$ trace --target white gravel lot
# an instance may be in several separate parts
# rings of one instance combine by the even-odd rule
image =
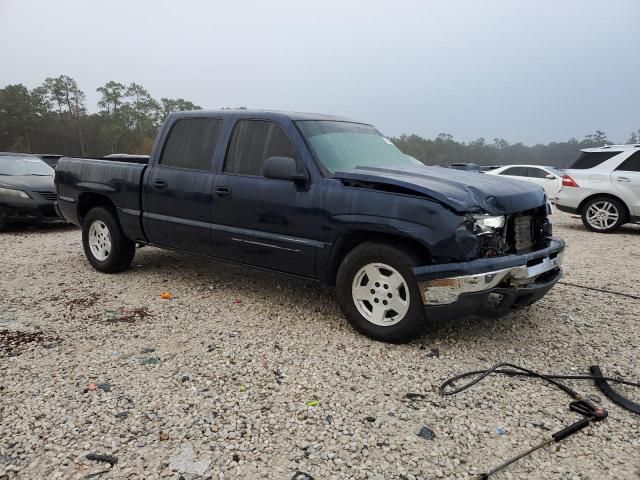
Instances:
[[[496,377],[453,397],[439,396],[438,384],[454,374],[506,360],[541,371],[584,373],[590,364],[600,364],[605,372],[640,380],[640,300],[560,285],[536,305],[497,321],[473,319],[430,326],[428,334],[417,342],[399,346],[374,342],[352,330],[338,311],[331,289],[216,261],[146,247],[137,252],[133,270],[110,276],[93,271],[83,256],[80,230],[68,227],[12,227],[0,235],[0,479],[82,478],[108,469],[92,478],[138,478],[291,479],[297,470],[315,479],[401,479],[470,478],[538,442],[546,435],[580,418],[568,410],[569,396],[538,381]],[[510,467],[495,478],[621,479],[640,478],[640,418],[603,399],[611,418]],[[613,236],[589,233],[577,219],[558,213],[555,230],[568,241],[565,281],[640,295],[640,227],[627,227]],[[85,459],[88,453],[112,454],[119,460],[113,467]],[[17,331],[34,334],[20,347],[8,342]],[[584,394],[599,394],[592,382],[573,382]],[[430,441],[416,435],[424,425],[436,434]],[[640,390],[617,388],[640,401]],[[424,400],[406,400],[406,393],[423,393]],[[110,385],[102,389],[85,391],[90,383]],[[173,300],[161,300],[162,291],[172,292]],[[505,428],[509,434],[497,435],[496,428]]]

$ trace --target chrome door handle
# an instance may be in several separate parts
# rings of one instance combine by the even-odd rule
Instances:
[[[630,181],[632,180],[627,177],[616,177],[617,181],[622,182],[632,182]]]

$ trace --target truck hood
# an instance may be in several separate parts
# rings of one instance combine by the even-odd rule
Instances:
[[[531,183],[475,172],[469,172],[438,167],[416,165],[399,167],[357,167],[353,170],[335,173],[334,178],[350,181],[361,182],[375,189],[405,192],[427,197],[439,202],[460,213],[473,212],[484,212],[494,215],[510,214],[538,207],[545,204],[545,196],[543,188]]]

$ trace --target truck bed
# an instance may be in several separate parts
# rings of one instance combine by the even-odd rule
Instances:
[[[64,157],[59,160],[56,171],[56,184],[58,199],[58,207],[65,218],[78,225],[82,223],[83,203],[90,199],[91,195],[100,194],[109,198],[116,206],[117,214],[124,232],[128,238],[144,241],[144,237],[141,223],[141,191],[142,179],[147,166],[148,160],[137,158],[92,158]]]

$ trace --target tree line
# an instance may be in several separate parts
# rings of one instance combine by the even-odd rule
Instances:
[[[75,80],[65,74],[54,78],[47,78],[41,85],[30,90],[22,84],[8,85],[0,90],[0,151],[11,151],[29,153],[47,153],[88,156],[102,156],[114,153],[149,154],[159,127],[168,114],[174,111],[195,110],[202,108],[188,100],[166,98],[154,99],[144,87],[136,83],[124,84],[112,80],[97,88],[99,96],[97,113],[89,113],[86,106],[85,95]],[[565,167],[577,157],[580,149],[601,146],[611,142],[603,131],[596,131],[580,140],[573,138],[567,141],[527,146],[520,143],[509,144],[506,140],[496,138],[491,143],[482,138],[469,142],[456,141],[450,134],[442,133],[432,140],[415,135],[403,135],[391,139],[402,151],[428,164],[446,166],[452,163],[475,163],[479,165],[524,164],[540,164]],[[631,134],[628,143],[640,143],[640,129]]]
[[[614,143],[608,139],[605,132],[598,130],[594,133],[587,135],[582,139],[572,138],[564,142],[554,142],[529,146],[518,143],[511,144],[505,140],[497,138],[488,143],[483,137],[467,143],[456,141],[451,135],[444,133],[439,134],[435,139],[426,139],[416,135],[402,135],[391,139],[403,152],[431,165],[447,166],[453,163],[474,163],[480,165],[497,165],[520,164],[546,165],[561,168],[569,166],[578,156],[581,149],[597,147]],[[640,143],[640,128],[630,135],[626,143]]]
[[[75,80],[63,74],[55,78],[47,78],[41,85],[30,90],[22,84],[8,85],[0,90],[0,151],[11,151],[27,153],[46,153],[88,156],[101,156],[114,153],[148,154],[153,144],[158,128],[169,113],[184,110],[196,110],[202,108],[183,98],[174,99],[168,98],[154,99],[144,87],[133,82],[127,85],[112,80],[97,89],[99,95],[98,112],[89,113],[86,106],[85,95]]]

